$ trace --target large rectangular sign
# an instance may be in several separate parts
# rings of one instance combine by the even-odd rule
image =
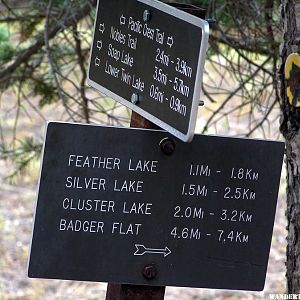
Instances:
[[[176,140],[174,144],[164,138],[169,137],[166,132],[59,123],[49,123],[47,131],[37,204],[29,268],[29,277],[127,283],[134,284],[253,290],[263,290],[270,247],[284,147],[282,142],[195,135],[194,142],[187,144]]]
[[[95,25],[93,42],[91,52],[88,83],[94,88],[118,101],[184,141],[189,141],[193,138],[200,98],[203,69],[208,40],[208,22],[156,0],[99,0]]]

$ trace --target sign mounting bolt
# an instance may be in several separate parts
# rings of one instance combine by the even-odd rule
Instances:
[[[205,102],[202,100],[199,101],[199,106],[201,106],[201,107],[205,105]]]
[[[140,98],[139,94],[135,93],[133,93],[131,97],[131,102],[135,105],[139,103],[140,102]]]
[[[146,265],[143,269],[143,272],[142,273],[145,278],[149,280],[155,279],[157,276],[158,272],[156,266],[153,264],[148,264],[150,265]]]
[[[175,142],[171,139],[169,138],[165,138],[161,140],[159,146],[160,144],[161,151],[165,154],[169,156],[170,155],[172,155],[175,150],[176,146]]]
[[[143,20],[146,22],[150,21],[151,17],[151,12],[149,10],[145,10],[143,14]]]

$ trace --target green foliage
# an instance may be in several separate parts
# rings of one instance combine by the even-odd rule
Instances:
[[[30,166],[30,164],[39,159],[41,154],[42,146],[40,143],[35,142],[33,138],[26,138],[26,139],[18,141],[18,146],[11,148],[7,148],[2,145],[0,147],[0,159],[10,159],[14,161],[16,165],[16,169],[10,174],[6,178],[11,179],[20,172],[26,171]]]
[[[1,26],[0,27],[0,43],[4,42],[8,42],[10,37],[9,31],[5,28],[7,27]]]
[[[42,108],[47,105],[54,103],[56,99],[55,87],[50,83],[48,83],[45,81],[44,81],[37,80],[33,81],[33,95],[36,96],[40,96],[39,107]]]
[[[0,64],[5,63],[11,60],[15,53],[15,49],[13,45],[10,40],[10,33],[6,26],[0,25]]]

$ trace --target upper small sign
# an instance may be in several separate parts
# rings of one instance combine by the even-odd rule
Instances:
[[[98,6],[88,76],[89,85],[118,101],[184,141],[191,141],[194,134],[199,102],[205,56],[208,42],[209,27],[207,22],[173,7],[155,0],[100,0]]]

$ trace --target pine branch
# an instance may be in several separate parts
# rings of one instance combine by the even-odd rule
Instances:
[[[52,39],[61,31],[73,25],[85,17],[90,13],[91,9],[91,4],[85,4],[85,5],[74,10],[71,10],[68,14],[63,16],[53,25],[49,28],[48,35],[48,40]],[[42,33],[37,39],[35,43],[28,48],[17,57],[14,62],[2,70],[0,72],[0,83],[4,81],[22,64],[28,61],[34,54],[38,53],[45,44],[45,39]]]

